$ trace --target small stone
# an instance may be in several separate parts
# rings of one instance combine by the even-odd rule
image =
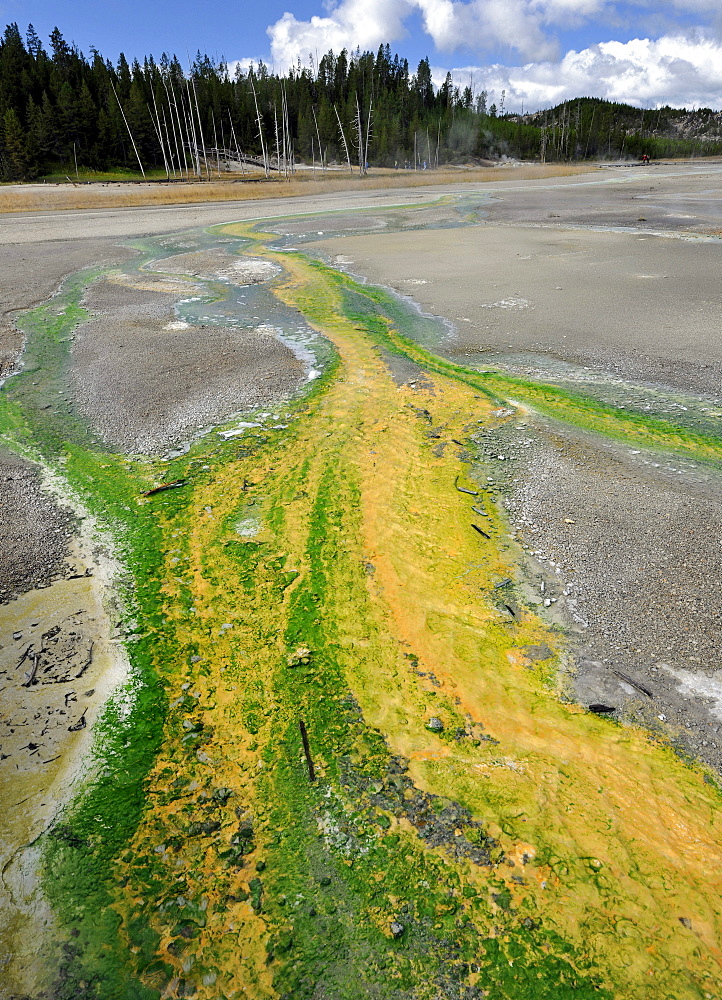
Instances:
[[[427,729],[434,732],[439,732],[443,731],[444,727],[442,720],[437,717],[432,717],[428,722],[426,726]]]
[[[537,645],[531,645],[524,648],[523,651],[528,658],[533,661],[537,661],[549,659],[553,656],[553,651],[545,644],[539,644]]]
[[[403,934],[405,929],[404,925],[396,921],[391,921],[390,928],[393,938],[396,939],[400,938]]]
[[[13,633],[13,639],[17,641],[21,639],[23,634],[21,631],[19,631]]]
[[[295,667],[301,665],[306,665],[310,663],[311,655],[311,650],[305,647],[299,647],[295,652],[288,656],[287,661],[287,665],[290,667]]]

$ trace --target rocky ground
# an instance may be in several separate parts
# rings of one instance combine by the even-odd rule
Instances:
[[[72,386],[75,405],[107,443],[131,453],[162,453],[237,412],[280,401],[297,388],[305,377],[304,365],[274,334],[274,330],[259,323],[246,327],[186,323],[178,319],[173,307],[179,299],[199,292],[199,286],[177,281],[173,291],[171,282],[151,276],[134,279],[105,279],[94,283],[87,291],[84,302],[94,318],[77,329],[71,355]]]
[[[0,514],[3,524],[3,542],[0,548],[0,602],[4,603],[30,590],[49,586],[52,581],[67,572],[66,559],[75,530],[75,519],[72,511],[62,507],[43,488],[40,473],[35,467],[6,452],[0,452]]]
[[[51,242],[30,243],[22,246],[0,245],[0,268],[3,277],[0,289],[0,381],[9,374],[17,363],[22,344],[22,338],[14,322],[19,313],[45,301],[53,294],[64,276],[82,268],[97,264],[120,262],[131,257],[134,252],[109,240],[70,240],[56,239]]]
[[[722,772],[722,715],[713,697],[721,667],[717,622],[719,616],[722,522],[722,483],[719,476],[688,462],[675,461],[602,442],[532,417],[477,436],[484,458],[482,477],[499,494],[526,553],[526,582],[521,588],[523,599],[562,626],[569,636],[568,694],[585,705],[604,705],[611,716],[641,721],[671,737],[680,750],[696,755]]]

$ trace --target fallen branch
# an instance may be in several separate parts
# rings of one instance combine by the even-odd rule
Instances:
[[[68,727],[68,732],[74,732],[82,730],[86,727],[85,715],[88,709],[86,708],[77,723]]]
[[[475,496],[479,496],[479,493],[475,491],[458,486],[458,475],[455,480],[455,486],[458,491],[470,495]]]
[[[650,698],[654,697],[652,692],[647,688],[627,675],[618,670],[614,670],[613,673],[618,677],[632,686]]]
[[[309,780],[314,783],[315,780],[315,770],[310,751],[309,741],[305,724],[303,720],[299,719],[299,726],[305,755],[308,767],[309,775]]]
[[[485,538],[489,540],[491,539],[491,536],[482,529],[477,525],[471,522],[471,527]]]
[[[79,672],[75,675],[75,679],[81,678],[91,664],[92,663],[93,655],[94,644],[95,643],[91,642],[88,651],[88,655],[86,661],[81,668]]]
[[[179,488],[184,486],[187,484],[187,480],[177,480],[172,482],[163,484],[145,491],[140,495],[145,496],[151,496],[157,493],[168,490]]]
[[[36,652],[33,656],[33,666],[31,671],[26,673],[26,681],[21,685],[24,687],[31,687],[36,681],[36,675],[40,658],[40,654]]]
[[[31,642],[26,648],[22,654],[16,666],[16,669],[20,667],[28,656],[33,646]]]

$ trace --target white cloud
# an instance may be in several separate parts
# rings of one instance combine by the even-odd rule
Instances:
[[[496,65],[484,67],[463,67],[452,71],[456,83],[464,88],[472,75],[476,92],[486,87],[490,94],[490,100],[498,100],[502,90],[506,90],[506,110],[519,110],[523,101],[524,109],[531,111],[581,96],[601,97],[642,107],[660,107],[664,105],[722,107],[722,42],[710,37],[689,37],[678,35],[652,39],[634,39],[625,43],[610,41],[591,46],[580,51],[571,50],[559,61],[541,61],[515,67]],[[443,80],[447,70],[435,67],[433,75],[438,86]]]
[[[553,40],[546,37],[542,29],[546,9],[559,4],[568,13],[569,4],[595,5],[601,0],[341,0],[331,6],[327,16],[313,16],[307,21],[300,21],[288,11],[266,30],[271,40],[271,53],[274,63],[287,67],[299,59],[305,64],[309,53],[361,49],[375,50],[380,44],[394,44],[406,36],[406,20],[416,11],[421,14],[425,32],[439,51],[450,52],[465,46],[480,50],[499,45],[508,46],[520,52],[550,56],[553,52]]]
[[[271,41],[271,57],[275,65],[285,68],[299,59],[307,65],[309,54],[360,48],[374,50],[381,44],[398,42],[407,35],[406,23],[413,13],[420,12],[425,32],[438,52],[449,53],[462,48],[480,51],[503,47],[516,51],[524,58],[553,59],[557,56],[554,30],[560,28],[569,29],[589,21],[610,25],[625,22],[628,26],[641,18],[662,17],[668,22],[681,14],[720,19],[720,0],[628,0],[623,4],[610,0],[327,0],[325,16],[314,16],[304,22],[288,12],[266,29]]]
[[[412,0],[343,0],[326,17],[314,16],[308,21],[298,21],[293,14],[287,12],[266,30],[271,40],[271,54],[274,64],[285,67],[295,64],[300,56],[302,64],[308,64],[309,54],[322,56],[331,49],[338,54],[343,49],[352,50],[358,46],[363,50],[376,50],[380,44],[391,43],[399,40],[407,34],[403,23],[416,5]]]
[[[302,22],[288,12],[268,28],[273,63],[287,67],[299,59],[306,64],[310,53],[321,55],[329,50],[377,49],[379,45],[398,42],[406,36],[406,20],[417,10],[421,15],[425,32],[439,52],[451,52],[462,47],[482,50],[498,45],[507,46],[523,54],[554,55],[554,41],[544,34],[542,24],[569,15],[571,6],[578,7],[583,14],[596,8],[606,0],[339,0],[331,4],[326,17],[315,16]]]

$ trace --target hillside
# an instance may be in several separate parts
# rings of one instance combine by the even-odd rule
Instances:
[[[531,126],[540,133],[540,150],[546,145],[546,159],[568,158],[572,159],[634,157],[645,153],[653,157],[696,156],[719,153],[722,148],[722,112],[706,108],[694,110],[665,107],[657,109],[643,109],[595,98],[583,97],[534,114],[507,116],[519,126]]]

